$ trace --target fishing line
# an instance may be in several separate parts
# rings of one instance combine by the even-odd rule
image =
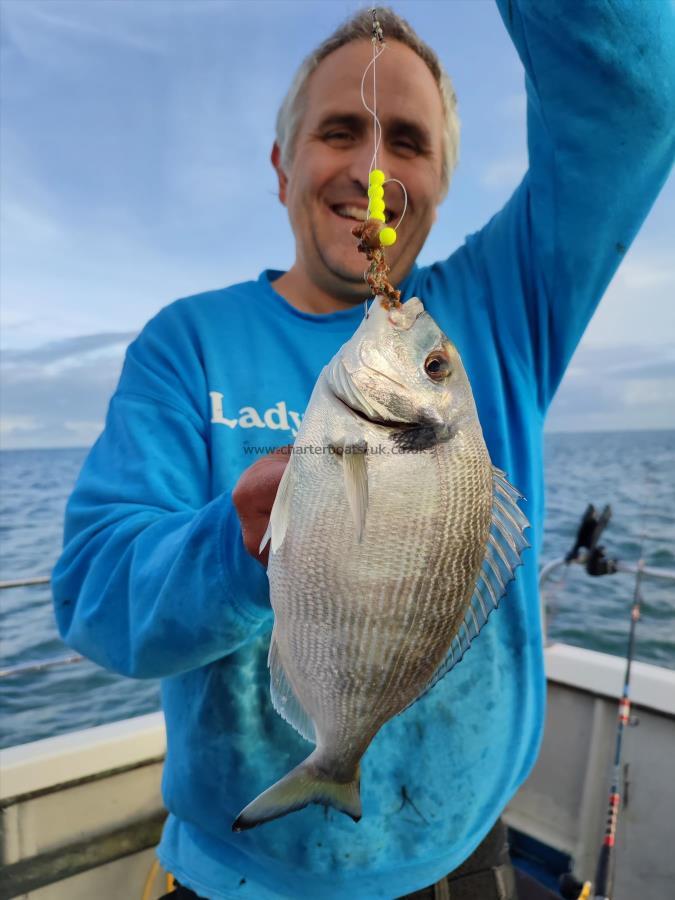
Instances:
[[[361,102],[365,110],[373,119],[373,153],[368,170],[368,208],[366,212],[366,223],[369,230],[368,247],[373,250],[391,246],[396,243],[397,232],[408,208],[408,193],[403,182],[396,178],[387,178],[386,174],[377,167],[378,157],[382,143],[382,124],[377,113],[377,61],[387,48],[382,29],[377,17],[377,10],[374,6],[370,11],[373,18],[371,40],[373,47],[373,56],[361,75]],[[384,197],[384,186],[389,183],[398,185],[403,193],[403,210],[396,224],[392,227],[387,224],[387,215]],[[366,81],[372,69],[373,94],[372,105],[366,100]],[[380,270],[384,265],[384,259],[380,254]],[[372,265],[369,274],[374,274]]]
[[[373,41],[373,57],[366,67],[363,74],[361,82],[361,96],[362,102],[366,110],[373,118],[373,132],[374,150],[372,159],[370,164],[369,173],[377,167],[377,156],[381,142],[382,130],[377,111],[377,102],[376,61],[386,49],[386,44],[382,43],[379,46]],[[365,98],[365,83],[368,72],[372,67],[373,73],[373,108],[369,106]]]
[[[378,167],[378,157],[382,141],[382,126],[378,115],[377,96],[377,62],[386,48],[383,31],[377,17],[377,8],[371,8],[372,20],[372,58],[366,66],[361,79],[360,88],[361,101],[367,113],[372,116],[373,130],[373,153],[368,170],[367,189],[368,202],[365,219],[352,229],[352,233],[359,241],[357,250],[365,254],[371,265],[364,274],[364,279],[369,286],[373,296],[378,297],[386,309],[396,308],[401,305],[401,292],[395,288],[389,279],[390,269],[385,258],[384,249],[396,243],[398,230],[407,211],[408,201],[406,188],[399,179],[389,177]],[[392,209],[387,210],[384,197],[384,186],[390,183],[397,183],[403,192],[403,209],[394,228],[387,223],[387,216],[393,217]],[[372,106],[367,101],[365,93],[366,80],[372,69]],[[364,306],[366,318],[368,310]]]
[[[397,231],[401,224],[406,213],[407,209],[408,202],[408,198],[406,189],[404,185],[399,179],[394,178],[390,178],[385,180],[384,184],[393,183],[398,184],[401,188],[403,193],[404,203],[403,209],[400,217],[396,225],[392,227]]]
[[[373,57],[366,67],[362,76],[360,92],[363,106],[373,118],[373,140],[374,148],[369,170],[369,177],[371,172],[377,169],[377,160],[382,138],[382,127],[377,112],[377,98],[376,63],[379,57],[383,54],[387,47],[385,43],[378,44],[373,36]],[[408,202],[407,191],[404,184],[397,178],[388,178],[382,184],[395,183],[399,185],[403,193],[404,204],[402,213],[393,229],[397,231],[401,224],[406,213]],[[365,84],[368,73],[371,68],[373,72],[373,107],[368,106],[365,96]]]

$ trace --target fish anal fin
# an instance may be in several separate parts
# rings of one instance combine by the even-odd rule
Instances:
[[[273,632],[271,640],[268,657],[268,665],[270,672],[270,692],[273,705],[278,714],[301,734],[308,741],[315,742],[315,730],[313,721],[298,699],[284,668],[279,652],[275,635]]]
[[[463,619],[453,638],[447,655],[430,680],[410,706],[422,697],[459,663],[487,622],[490,615],[498,606],[507,589],[508,585],[515,577],[515,571],[522,563],[522,554],[529,544],[523,533],[530,524],[516,502],[523,497],[508,481],[502,471],[493,466],[493,504],[491,525],[483,559],[471,598]]]

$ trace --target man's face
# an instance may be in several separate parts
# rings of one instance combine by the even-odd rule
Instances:
[[[288,172],[282,169],[276,145],[272,157],[279,176],[280,198],[287,207],[296,242],[296,265],[311,282],[336,298],[359,303],[369,293],[362,276],[369,263],[356,249],[357,242],[350,230],[366,216],[368,175],[374,150],[372,118],[361,101],[361,82],[364,70],[372,58],[372,43],[364,40],[347,44],[325,58],[310,77],[305,112],[297,135],[294,156]],[[392,40],[377,61],[377,110],[383,133],[376,164],[390,178],[397,178],[407,187],[408,207],[395,244],[385,252],[396,284],[408,273],[432,226],[441,189],[443,107],[438,88],[426,64],[408,47]],[[403,194],[398,184],[385,185],[388,224],[395,226],[403,209]],[[364,93],[367,101],[372,107],[372,67],[366,77]]]

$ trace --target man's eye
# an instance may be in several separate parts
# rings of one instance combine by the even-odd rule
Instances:
[[[410,141],[405,139],[397,139],[391,143],[399,153],[400,152],[410,155],[417,154],[419,151],[417,145]]]
[[[351,140],[352,136],[351,133],[344,131],[333,131],[324,135],[324,139],[330,141],[346,141]]]

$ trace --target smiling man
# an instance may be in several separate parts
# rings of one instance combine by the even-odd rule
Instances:
[[[364,258],[355,252],[356,243],[351,231],[354,223],[365,219],[367,178],[373,156],[373,122],[361,99],[361,76],[373,57],[371,41],[360,40],[347,43],[325,56],[304,84],[304,97],[292,91],[280,113],[280,141],[274,144],[272,160],[279,178],[279,198],[286,205],[296,241],[296,259],[293,267],[274,282],[275,289],[297,308],[316,313],[328,312],[364,301]],[[382,140],[377,160],[388,176],[405,184],[408,200],[401,240],[386,251],[394,283],[399,283],[409,273],[435,219],[437,206],[443,197],[456,159],[459,134],[451,87],[437,63],[436,76],[415,50],[398,41],[390,41],[376,63],[379,84],[378,115],[382,128]],[[387,220],[396,224],[403,210],[403,193],[394,185],[386,190]],[[292,103],[301,104],[303,114],[295,134],[289,134],[287,120],[292,117]]]
[[[255,558],[287,457],[265,453],[292,440],[318,373],[359,324],[367,291],[351,228],[364,217],[373,135],[360,95],[361,76],[372,54],[370,13],[358,14],[305,60],[280,111],[272,160],[296,242],[296,259],[287,273],[266,271],[256,280],[177,301],[160,312],[130,347],[103,434],[89,455],[68,507],[64,549],[53,580],[57,619],[65,641],[102,665],[135,677],[161,677],[168,745],[162,795],[170,813],[158,854],[180,883],[176,898],[395,898],[399,897],[514,898],[517,893],[498,817],[534,765],[543,729],[545,685],[536,565],[543,524],[542,431],[546,410],[588,320],[668,173],[672,160],[675,109],[673,11],[668,1],[637,4],[630,0],[499,0],[500,10],[526,71],[529,171],[505,207],[448,258],[426,269],[414,265],[454,171],[458,131],[452,90],[434,53],[391,11],[378,14],[389,45],[378,62],[378,109],[384,130],[379,166],[407,186],[408,206],[400,239],[387,254],[404,300],[416,294],[462,353],[491,458],[526,495],[532,547],[506,597],[460,666],[378,734],[363,761],[363,819],[358,824],[315,805],[242,834],[232,834],[231,822],[246,803],[307,755],[307,744],[271,708],[267,656],[272,619],[263,557]],[[403,211],[398,189],[386,188],[391,221]]]

